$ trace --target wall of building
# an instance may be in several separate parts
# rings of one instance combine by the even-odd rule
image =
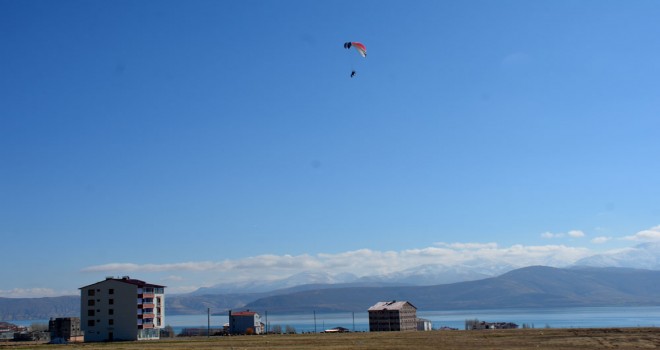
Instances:
[[[228,331],[233,334],[247,334],[248,329],[252,329],[253,334],[262,334],[263,330],[261,326],[261,317],[257,314],[252,315],[231,315],[229,322],[230,326]]]
[[[115,280],[106,280],[81,289],[81,327],[84,331],[85,341],[91,342],[121,340],[137,340],[137,286]],[[89,296],[89,290],[94,290],[94,296]],[[93,314],[89,313],[93,309]]]
[[[410,331],[417,330],[417,322],[416,309],[410,303],[405,303],[403,306],[391,309],[387,309],[369,310],[369,321],[370,331],[374,332],[379,331]]]

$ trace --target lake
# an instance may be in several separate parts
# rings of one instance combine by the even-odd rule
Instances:
[[[595,328],[618,327],[653,327],[660,326],[660,305],[649,307],[593,307],[538,309],[494,309],[478,310],[418,311],[417,316],[431,321],[434,329],[445,327],[464,329],[465,319],[476,319],[489,322],[512,322],[521,326],[525,324],[538,328]],[[262,314],[262,322],[267,323],[270,328],[278,324],[283,329],[288,325],[294,327],[298,333],[319,331],[340,326],[354,331],[368,331],[368,315],[366,311],[351,313],[336,313],[280,314],[274,313]],[[173,327],[178,334],[183,328],[207,328],[207,314],[201,315],[166,315],[165,324]],[[211,327],[217,329],[229,321],[227,315],[211,315]],[[48,320],[29,320],[27,321],[10,321],[16,325],[28,326],[34,323],[48,324]]]
[[[526,324],[536,328],[595,328],[618,327],[651,327],[660,326],[660,305],[651,307],[593,307],[538,309],[501,309],[479,310],[422,311],[418,311],[417,316],[431,321],[434,329],[445,327],[464,329],[465,319],[476,319],[489,322],[513,322],[520,326]],[[272,313],[262,314],[262,321],[271,327],[278,325],[284,329],[286,325],[294,327],[297,332],[313,332],[340,326],[357,331],[368,331],[368,315],[366,311],[351,313],[338,313],[280,314]],[[207,324],[207,315],[167,315],[165,323],[174,327],[177,332],[186,327],[198,327],[205,328]],[[211,319],[211,328],[219,328],[228,321],[228,317],[224,315],[213,315]]]

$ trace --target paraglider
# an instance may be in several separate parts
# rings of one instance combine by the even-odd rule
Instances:
[[[361,56],[366,58],[367,54],[367,50],[365,45],[359,42],[347,42],[345,43],[344,44],[344,48],[347,49],[355,48]]]
[[[347,49],[355,48],[358,53],[364,58],[366,58],[367,52],[367,50],[365,45],[359,42],[345,42],[344,44],[344,48]],[[351,79],[352,78],[357,74],[355,70],[353,68],[350,75]]]

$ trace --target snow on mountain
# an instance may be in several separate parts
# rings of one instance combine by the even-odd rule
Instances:
[[[379,275],[371,275],[359,277],[349,273],[334,274],[326,272],[308,271],[295,274],[287,278],[276,280],[257,280],[220,284],[211,287],[201,288],[191,294],[197,295],[210,294],[225,294],[250,292],[257,293],[312,284],[371,283],[391,283],[411,285],[436,285],[478,280],[491,277],[495,277],[510,271],[530,265],[530,261],[521,260],[514,263],[512,259],[488,259],[480,258],[467,261],[460,264],[426,264],[391,273]],[[660,270],[660,242],[640,244],[636,246],[595,255],[578,260],[573,266],[608,267],[622,267],[655,270]],[[555,267],[567,267],[566,260],[549,255],[544,261],[534,260],[532,265],[539,265]]]
[[[574,265],[579,266],[604,267],[622,267],[643,269],[656,270],[660,270],[660,242],[651,242],[647,243],[643,243],[633,247],[618,250],[595,255],[578,260]]]
[[[496,276],[514,269],[517,267],[499,262],[483,260],[476,260],[456,265],[432,264],[427,264],[387,274],[381,275],[366,276],[359,279],[362,281],[387,282],[396,283],[402,283],[414,285],[436,285],[477,280]]]
[[[357,277],[351,273],[332,274],[324,272],[315,272],[308,271],[295,274],[285,279],[271,280],[255,280],[214,285],[214,286],[201,288],[191,294],[197,295],[212,294],[225,294],[250,292],[257,293],[270,291],[298,286],[308,284],[330,284],[347,283],[355,281]]]

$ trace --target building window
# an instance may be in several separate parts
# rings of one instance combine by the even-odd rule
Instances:
[[[113,305],[114,303],[114,299],[109,299],[108,301],[109,305]]]
[[[114,294],[114,289],[109,289],[109,294]]]
[[[108,314],[110,315],[114,315],[114,309],[108,309]]]
[[[89,289],[87,294],[89,295],[87,296],[94,296],[95,294],[95,290],[91,289]]]
[[[91,327],[94,327],[95,325],[95,320],[88,320],[87,325]]]
[[[108,325],[114,325],[114,320],[112,319],[108,319]]]
[[[89,310],[88,311],[88,316],[95,316],[95,310],[91,309]]]
[[[89,299],[88,302],[88,306],[94,306],[95,304],[95,300],[91,299]]]

